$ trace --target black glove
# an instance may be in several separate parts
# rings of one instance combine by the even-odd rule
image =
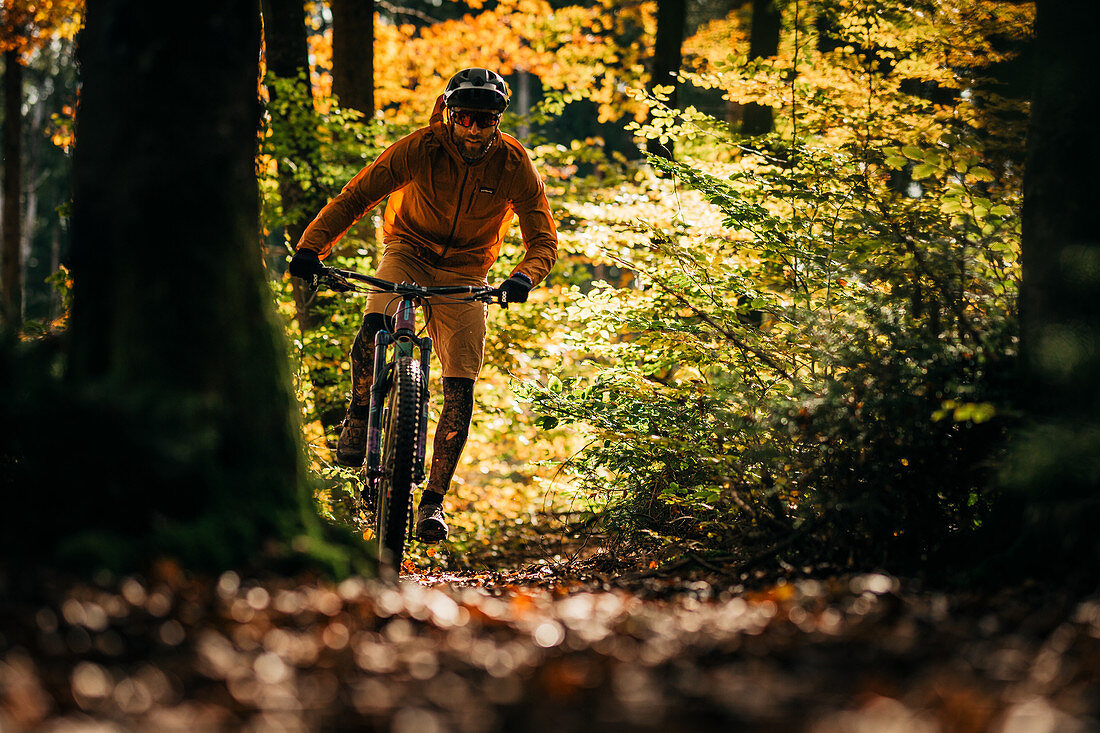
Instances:
[[[502,302],[506,304],[509,303],[521,303],[527,301],[529,292],[532,287],[532,281],[528,276],[522,273],[516,273],[502,283],[500,287],[502,291]]]
[[[289,264],[289,271],[291,275],[302,279],[308,282],[312,282],[316,276],[320,275],[323,271],[323,267],[320,263],[318,254],[314,251],[303,248],[298,248],[295,253]]]

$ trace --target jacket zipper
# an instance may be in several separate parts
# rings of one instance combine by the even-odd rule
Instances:
[[[465,188],[469,175],[469,165],[465,166],[464,175],[460,187],[459,198],[456,204],[456,211],[452,223],[452,227],[442,251],[439,256],[439,263],[441,264],[446,255],[447,251],[453,243],[453,238],[457,227],[457,223],[462,211],[461,203]]]
[[[473,184],[469,201],[464,212],[469,215],[473,210],[473,205],[477,200],[481,191],[481,179],[476,179]]]

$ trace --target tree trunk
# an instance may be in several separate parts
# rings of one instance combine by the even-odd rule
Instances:
[[[50,253],[50,265],[49,270],[50,274],[58,273],[61,265],[61,222],[55,221],[51,224]],[[49,298],[48,320],[52,322],[63,315],[65,310],[62,296],[57,288],[51,288]]]
[[[657,0],[657,27],[654,45],[654,54],[650,82],[650,90],[659,85],[663,86],[672,85],[673,89],[668,99],[668,107],[675,109],[678,105],[678,82],[676,75],[680,69],[682,61],[682,48],[685,31],[687,0]],[[671,141],[663,145],[656,140],[650,140],[647,144],[647,150],[650,154],[672,159],[675,144]]]
[[[751,24],[749,60],[773,57],[777,54],[781,27],[781,17],[776,0],[753,0]],[[773,117],[773,110],[770,106],[749,103],[744,108],[741,132],[746,136],[752,136],[766,134],[772,131],[774,122]]]
[[[532,96],[531,92],[532,74],[524,69],[516,69],[514,79],[512,101],[511,105],[514,111],[521,119],[526,120],[531,111],[532,105]],[[523,123],[517,127],[515,134],[521,141],[525,141],[530,134],[529,124]]]
[[[283,79],[297,80],[302,86],[298,95],[306,106],[306,117],[313,116],[312,93],[309,72],[308,43],[303,0],[262,0],[267,65],[269,72]],[[287,138],[296,141],[292,154],[294,166],[310,172],[307,182],[300,181],[287,169],[284,161],[279,161],[279,192],[282,200],[287,238],[291,247],[296,245],[305,229],[326,201],[314,178],[320,164],[320,146],[316,137],[291,128],[295,126],[290,116],[273,118],[272,124],[285,129]],[[309,309],[310,295],[295,278],[292,284],[297,320],[302,331],[306,331],[314,327],[314,318]],[[316,124],[306,125],[308,130],[316,129]],[[273,100],[276,93],[269,88]]]
[[[25,193],[22,231],[20,241],[20,267],[19,281],[22,285],[20,308],[21,319],[26,317],[27,311],[26,304],[28,284],[27,270],[36,233],[39,213],[38,208],[38,192],[43,179],[41,172],[41,141],[46,138],[43,127],[45,120],[46,105],[40,101],[34,108],[32,114],[24,123],[27,128],[29,144],[25,157],[24,186]]]
[[[1100,93],[1100,83],[1090,63],[1093,29],[1100,20],[1100,4],[1042,0],[1037,4],[1035,81],[1028,138],[1022,231],[1021,350],[1025,379],[1023,392],[1033,425],[1018,440],[1008,483],[1021,490],[1026,504],[1026,534],[1035,544],[1024,551],[1033,560],[1071,572],[1087,567],[1093,575],[1100,564],[1100,535],[1095,531],[1100,518],[1096,500],[1100,494],[1100,248],[1095,209],[1100,197],[1100,145],[1091,126],[1082,121],[1092,118],[1091,103]]]
[[[330,0],[333,18],[332,42],[333,50],[333,91],[338,98],[341,106],[361,111],[367,120],[371,119],[375,113],[374,90],[374,0]]]
[[[3,163],[3,207],[0,216],[0,228],[3,232],[0,247],[0,290],[3,294],[0,309],[4,325],[14,331],[20,327],[22,322],[22,290],[21,223],[20,208],[22,188],[22,120],[23,70],[17,50],[9,50],[4,52],[4,100]]]
[[[319,527],[304,480],[302,451],[284,339],[276,321],[257,246],[259,204],[254,165],[260,116],[257,94],[260,18],[257,0],[177,3],[167,23],[161,5],[143,0],[88,0],[78,47],[82,84],[74,153],[71,269],[74,282],[65,408],[42,439],[60,467],[72,464],[72,473],[50,474],[51,502],[63,508],[49,517],[49,532],[62,559],[131,566],[164,552],[194,567],[221,568],[252,560],[270,551],[286,557]]]
[[[375,0],[330,0],[333,17],[333,90],[341,106],[363,112],[364,121],[370,121],[375,116],[374,81],[374,26]],[[372,216],[367,215],[358,223],[358,236],[369,242],[376,242],[376,233]],[[335,254],[351,254],[351,238],[345,238],[336,244]]]

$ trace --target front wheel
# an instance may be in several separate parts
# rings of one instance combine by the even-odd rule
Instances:
[[[383,429],[381,463],[382,475],[378,483],[375,511],[379,560],[399,573],[402,560],[414,482],[420,420],[421,371],[419,362],[408,356],[401,356],[396,361],[388,394]]]

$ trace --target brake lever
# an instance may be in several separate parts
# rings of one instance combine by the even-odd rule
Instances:
[[[316,291],[323,281],[327,288],[335,292],[350,292],[354,287],[334,269],[327,268],[319,273],[314,273],[311,283],[311,291]]]
[[[335,292],[339,292],[341,293],[353,290],[353,286],[341,277],[337,276],[330,276],[328,279],[328,287]]]
[[[492,292],[486,293],[478,299],[488,304],[495,303],[506,309],[508,308],[508,302],[503,291],[498,291],[494,293]]]

